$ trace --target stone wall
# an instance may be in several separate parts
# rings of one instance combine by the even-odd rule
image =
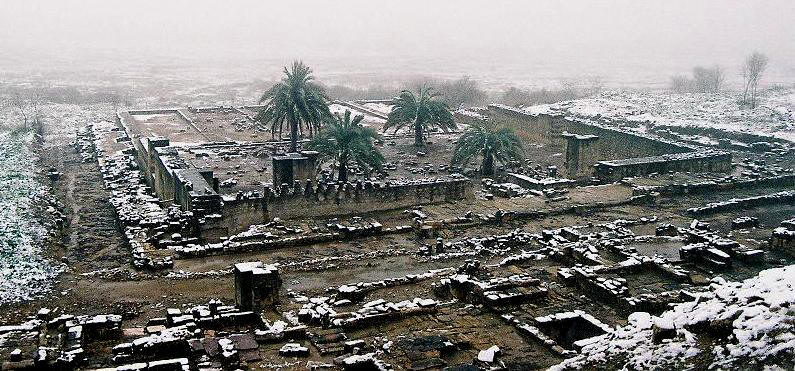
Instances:
[[[526,131],[530,138],[541,143],[555,143],[567,148],[566,166],[569,177],[587,177],[592,175],[604,182],[617,181],[625,177],[647,175],[647,174],[685,171],[702,172],[726,172],[731,170],[731,154],[724,151],[706,150],[682,143],[669,141],[659,137],[630,132],[608,127],[596,120],[577,119],[560,115],[538,114],[531,114],[512,107],[501,105],[489,105],[489,115],[491,119],[512,121]],[[588,162],[597,164],[591,169],[583,169]],[[599,137],[591,140],[585,139]]]
[[[294,218],[305,216],[310,212],[314,216],[326,216],[352,214],[358,214],[375,211],[405,208],[418,205],[461,200],[472,196],[470,181],[464,177],[434,180],[423,180],[400,183],[361,182],[340,184],[321,184],[315,187],[310,183],[304,186],[283,187],[277,192],[273,190],[266,190],[268,217]]]
[[[182,210],[191,212],[202,221],[197,228],[198,237],[211,241],[246,230],[251,225],[264,223],[273,218],[297,218],[309,216],[332,216],[364,213],[383,210],[406,208],[418,205],[459,200],[472,196],[470,181],[464,177],[392,183],[363,182],[340,184],[320,184],[295,182],[290,186],[284,184],[276,190],[264,189],[262,193],[258,192],[231,197],[219,195],[211,171],[202,171],[187,166],[166,138],[142,138],[136,137],[131,139],[135,153],[136,162],[146,183],[163,204],[172,203],[180,206]],[[117,115],[117,122],[129,133],[127,122],[129,113]],[[157,114],[162,111],[150,111]]]
[[[561,115],[539,114],[531,114],[509,106],[492,104],[488,106],[488,114],[491,120],[504,121],[512,121],[520,126],[532,140],[541,143],[556,143],[565,148],[566,139],[562,136],[563,132],[581,135],[594,135],[600,137],[592,151],[602,160],[614,160],[638,157],[660,156],[664,154],[690,152],[694,149],[683,144],[667,141],[660,138],[632,133],[605,126],[597,122],[577,119]]]
[[[278,190],[265,188],[264,196],[259,194],[239,195],[235,198],[224,197],[223,203],[203,212],[203,214],[216,214],[220,217],[206,219],[202,225],[200,234],[203,239],[210,241],[247,230],[249,226],[263,223],[276,217],[286,219],[308,217],[326,217],[344,215],[360,214],[377,211],[407,208],[417,205],[456,201],[472,197],[471,182],[465,178],[448,178],[450,179],[427,180],[399,183],[356,182],[339,185],[333,183],[316,185],[310,182],[304,185],[295,182],[292,187],[282,187]]]
[[[603,182],[615,182],[627,177],[641,176],[654,173],[683,172],[730,172],[732,157],[730,152],[708,150],[696,152],[675,154],[610,161],[599,161],[596,166],[595,176]]]
[[[242,232],[248,229],[251,225],[264,224],[270,219],[265,200],[261,195],[251,197],[242,197],[234,198],[224,197],[223,202],[219,205],[213,205],[217,209],[208,210],[208,213],[214,213],[220,217],[214,218],[205,218],[205,221],[201,228],[200,236],[207,241],[216,241],[221,237],[228,236]]]

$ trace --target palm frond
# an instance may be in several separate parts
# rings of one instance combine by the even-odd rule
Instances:
[[[278,132],[281,139],[285,124],[296,129],[299,135],[309,134],[310,136],[320,128],[324,122],[329,121],[330,114],[327,103],[328,98],[321,86],[312,82],[314,78],[311,69],[300,61],[295,61],[289,69],[285,66],[284,71],[285,77],[279,82],[265,92],[260,98],[259,102],[265,104],[254,118],[262,124],[270,125],[272,136],[275,137]],[[293,148],[299,138],[291,138]]]
[[[371,128],[364,127],[360,124],[364,117],[360,115],[351,118],[351,112],[347,109],[343,115],[335,114],[335,119],[329,122],[308,145],[309,149],[318,151],[321,163],[334,162],[346,167],[353,163],[363,170],[380,169],[384,161],[383,157],[373,144],[373,140],[378,137],[377,131]]]

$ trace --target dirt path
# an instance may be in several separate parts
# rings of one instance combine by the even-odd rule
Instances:
[[[59,130],[46,133],[44,146],[41,153],[42,166],[54,168],[62,174],[59,180],[52,183],[55,195],[64,206],[68,222],[64,228],[66,255],[71,269],[77,272],[88,272],[93,270],[114,268],[128,264],[126,243],[123,234],[116,225],[113,207],[108,201],[110,194],[105,188],[97,162],[83,162],[81,156],[69,143],[74,139],[73,132],[66,134],[66,127]]]

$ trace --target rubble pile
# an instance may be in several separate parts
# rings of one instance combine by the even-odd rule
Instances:
[[[0,359],[4,360],[3,369],[55,368],[62,369],[80,368],[89,365],[87,348],[95,349],[100,343],[105,344],[113,342],[109,356],[112,363],[118,365],[117,370],[154,370],[222,369],[240,367],[248,362],[262,360],[258,343],[270,341],[259,336],[259,329],[253,333],[246,330],[239,332],[234,329],[256,328],[261,322],[253,312],[241,310],[214,300],[205,305],[194,306],[183,310],[172,308],[167,310],[166,316],[150,319],[145,327],[123,328],[121,315],[74,316],[65,314],[57,315],[49,309],[41,309],[35,317],[20,325],[0,326]],[[281,329],[284,334],[289,330]]]
[[[398,233],[406,233],[412,230],[412,226],[404,225],[384,228],[382,224],[376,221],[347,225],[339,223],[331,223],[325,226],[329,232],[315,231],[305,231],[281,225],[274,225],[274,221],[264,225],[251,225],[248,230],[228,237],[217,243],[210,243],[200,244],[193,240],[177,245],[172,244],[167,247],[174,253],[176,258],[185,259],[207,256],[256,251],[301,246],[338,241],[346,241],[369,236],[380,236]],[[279,232],[267,231],[265,227],[274,227]]]
[[[762,271],[758,276],[741,282],[727,282],[717,277],[710,286],[710,290],[697,295],[697,299],[680,304],[656,317],[644,312],[633,313],[629,318],[629,324],[595,339],[582,347],[581,353],[553,368],[557,370],[591,367],[646,369],[702,367],[727,369],[765,364],[779,364],[783,367],[791,367],[795,346],[792,335],[794,322],[791,308],[794,299],[790,292],[795,279],[795,268],[791,266]],[[704,342],[698,340],[706,337],[721,340]]]
[[[498,277],[482,281],[477,278],[467,274],[456,274],[442,280],[433,288],[436,294],[443,297],[452,297],[460,301],[481,304],[491,307],[538,300],[547,296],[547,289],[540,280],[526,274],[519,274],[506,277]]]
[[[54,311],[43,307],[37,314],[21,324],[0,326],[0,359],[4,360],[2,365],[3,369],[22,369],[43,368],[71,369],[84,363],[86,359],[86,347],[93,342],[116,338],[121,335],[121,316],[115,315],[75,316],[67,314],[56,315]]]
[[[689,228],[684,229],[682,234],[686,236],[686,241],[687,245],[681,247],[679,252],[682,259],[686,261],[697,261],[713,268],[726,268],[730,266],[733,258],[748,263],[758,263],[764,260],[764,251],[757,249],[751,249],[737,242],[727,238],[719,236],[715,233],[709,230],[708,226],[694,219]]]
[[[385,279],[385,280],[370,282],[359,282],[355,284],[344,285],[334,288],[327,288],[328,293],[335,294],[334,297],[341,300],[348,300],[352,302],[357,302],[363,299],[367,293],[380,289],[400,286],[414,284],[421,281],[430,279],[439,275],[443,275],[449,273],[455,269],[452,268],[445,268],[434,270],[421,274],[412,274],[401,277]]]
[[[394,319],[403,318],[414,315],[434,313],[439,303],[432,299],[415,298],[411,300],[405,300],[398,302],[388,302],[382,299],[378,299],[370,302],[364,303],[360,309],[348,312],[339,312],[332,307],[334,299],[327,297],[310,298],[308,303],[304,304],[298,313],[298,318],[301,323],[329,327],[349,329],[356,329],[371,326],[389,321]]]

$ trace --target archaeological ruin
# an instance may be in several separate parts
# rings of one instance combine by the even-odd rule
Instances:
[[[685,133],[598,117],[586,118],[552,112],[538,113],[501,105],[455,111],[458,130],[429,132],[427,148],[417,149],[411,132],[384,132],[376,144],[387,161],[372,174],[353,166],[351,180],[338,183],[314,151],[291,152],[254,118],[260,106],[131,110],[78,129],[71,151],[77,163],[95,164],[105,197],[129,251],[121,267],[85,273],[99,282],[124,274],[122,281],[146,288],[150,299],[131,298],[101,314],[53,304],[0,329],[0,356],[4,369],[229,370],[237,369],[448,370],[543,369],[582,358],[606,339],[623,336],[622,327],[678,307],[715,299],[714,290],[727,280],[742,281],[769,269],[795,264],[795,172],[795,144],[773,140],[761,151],[758,138],[711,132]],[[496,122],[515,128],[526,143],[524,159],[500,164],[494,177],[480,177],[476,161],[459,166],[449,164],[453,148],[465,127],[482,122]],[[683,329],[660,322],[647,325],[649,342],[662,343],[686,337],[736,342],[724,319],[710,317]],[[380,130],[390,110],[387,100],[334,102],[330,108],[363,115],[365,125]],[[770,346],[787,341],[776,337]],[[795,304],[790,297],[779,305]]]

